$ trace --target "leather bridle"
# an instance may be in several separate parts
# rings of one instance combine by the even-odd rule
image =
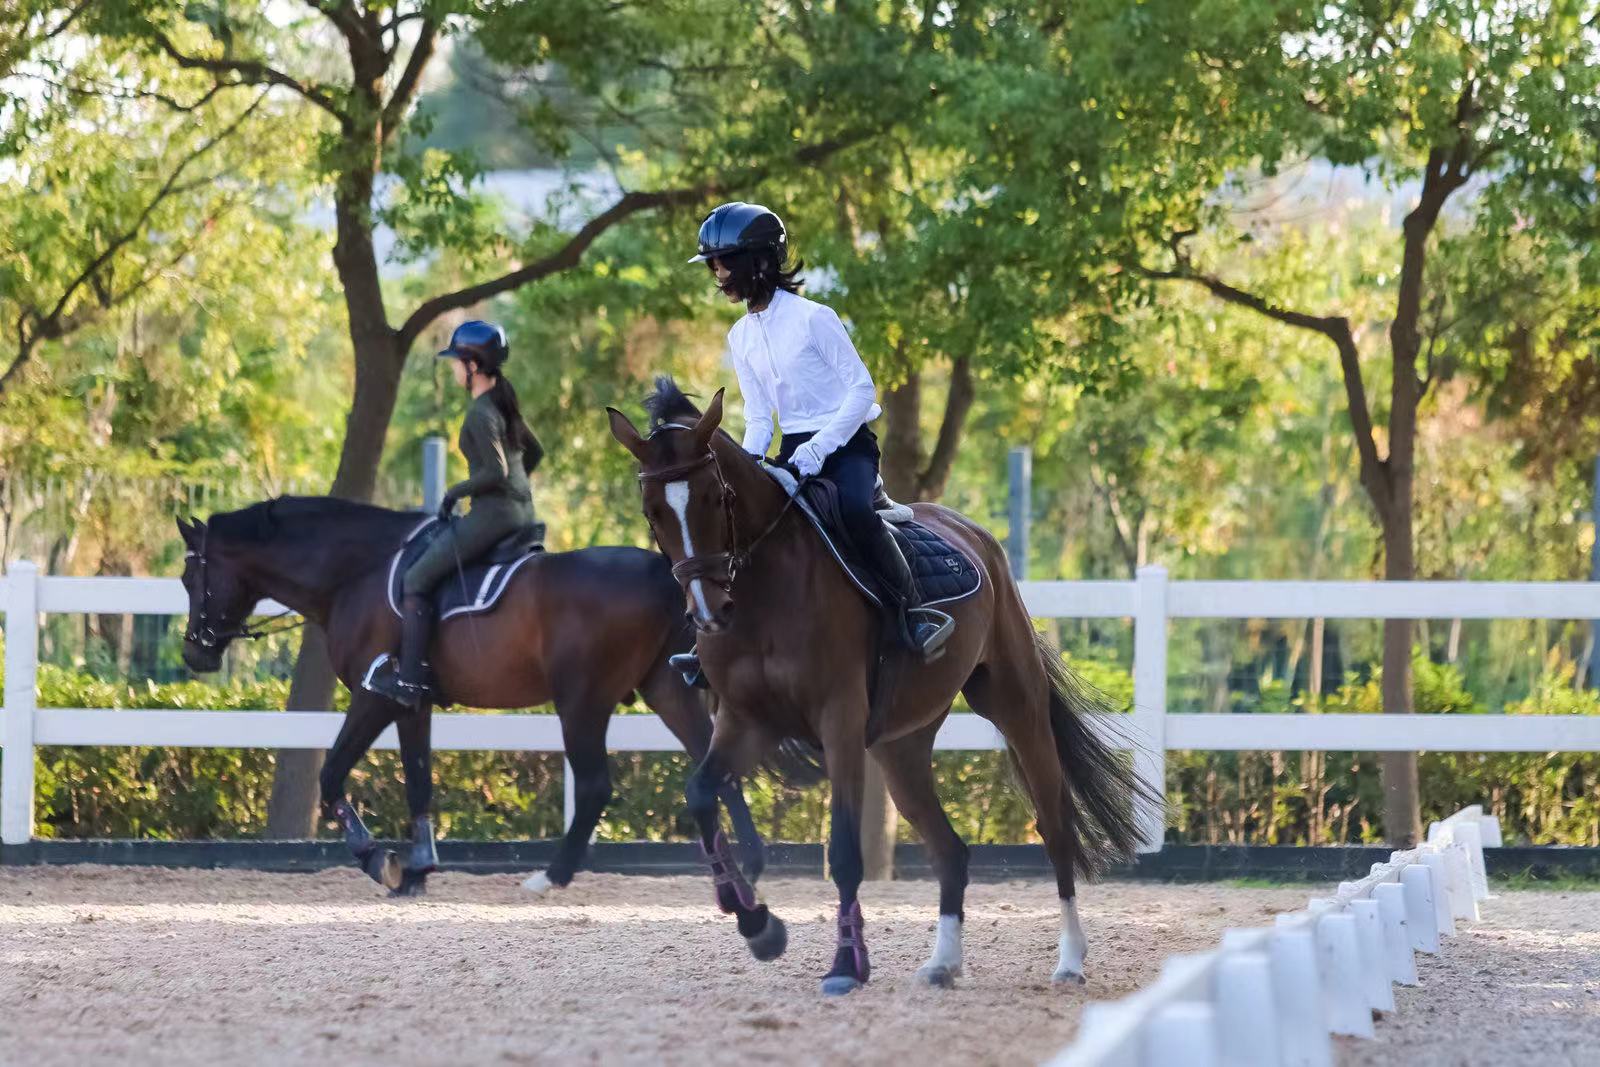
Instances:
[[[200,608],[195,624],[187,629],[184,636],[186,640],[210,651],[218,650],[234,639],[240,638],[256,640],[305,625],[305,620],[272,629],[252,628],[247,621],[219,630],[211,619],[211,590],[209,580],[207,551],[209,535],[209,525],[200,523],[202,531],[201,545],[198,551],[191,549],[186,552],[186,558],[198,560],[198,577],[201,588]],[[269,623],[293,614],[291,609],[270,618]]]
[[[705,453],[692,460],[656,471],[641,471],[638,476],[641,485],[652,482],[663,483],[687,480],[692,475],[709,466],[717,481],[724,518],[726,541],[731,547],[723,552],[688,557],[672,565],[672,574],[687,594],[693,581],[707,581],[731,596],[732,587],[740,570],[748,563],[754,551],[777,527],[793,504],[794,497],[790,496],[774,520],[755,537],[742,545],[736,511],[737,492],[725,476],[715,451],[708,447]],[[665,424],[654,432],[694,429],[680,424]]]

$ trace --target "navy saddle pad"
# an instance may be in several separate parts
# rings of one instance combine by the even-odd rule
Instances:
[[[893,515],[898,521],[887,522],[909,564],[923,605],[934,606],[960,600],[972,595],[981,586],[981,574],[967,556],[931,529],[908,517],[911,509],[891,506],[880,511],[880,515]],[[839,513],[836,486],[824,479],[812,479],[805,484],[797,501],[835,557],[864,595],[876,603],[881,603],[878,591],[882,584],[874,568],[867,564],[846,531]]]

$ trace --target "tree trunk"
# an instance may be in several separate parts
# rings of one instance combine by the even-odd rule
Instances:
[[[346,177],[336,198],[337,237],[334,258],[344,293],[355,360],[354,397],[346,425],[338,469],[330,493],[334,496],[363,501],[372,499],[387,432],[396,402],[404,360],[395,330],[388,323],[371,235],[369,209],[373,184],[370,174]],[[266,836],[271,839],[297,839],[315,836],[322,750],[280,750],[277,754]],[[293,674],[286,711],[323,711],[331,709],[336,679],[322,629],[308,625]]]
[[[1412,848],[1421,837],[1420,810],[1416,753],[1412,752],[1387,752],[1380,755],[1380,775],[1383,787],[1385,836],[1393,848]],[[1391,510],[1384,524],[1385,580],[1406,582],[1415,578],[1412,529],[1411,473],[1409,467],[1392,463],[1399,444],[1392,444],[1390,474],[1394,487]],[[1384,714],[1410,714],[1414,705],[1411,663],[1413,629],[1409,619],[1389,619],[1384,622],[1383,657],[1381,692]]]
[[[862,852],[865,879],[871,881],[886,881],[894,878],[894,848],[898,832],[898,813],[889,796],[887,784],[882,771],[875,759],[869,757],[866,762],[861,822]]]

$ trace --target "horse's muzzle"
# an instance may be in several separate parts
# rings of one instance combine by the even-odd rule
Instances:
[[[209,673],[217,671],[221,667],[222,653],[220,648],[207,647],[186,639],[183,646],[182,659],[188,669],[196,673]]]

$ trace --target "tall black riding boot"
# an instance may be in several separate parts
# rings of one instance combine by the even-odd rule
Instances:
[[[367,688],[414,711],[434,698],[432,672],[427,659],[434,626],[434,606],[428,597],[409,593],[401,601],[402,633],[398,671],[378,673],[367,684]]]
[[[954,620],[944,612],[922,606],[910,567],[895,537],[886,525],[880,524],[877,529],[872,550],[879,574],[888,583],[902,622],[902,632],[914,651],[919,652],[925,660],[937,659],[954,628]]]

